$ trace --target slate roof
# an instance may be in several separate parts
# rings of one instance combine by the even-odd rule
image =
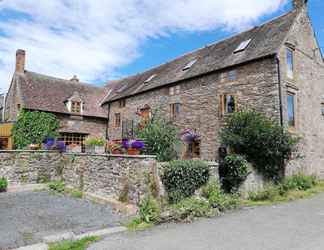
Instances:
[[[223,69],[233,66],[251,61],[268,56],[277,54],[280,47],[284,41],[288,32],[293,24],[298,12],[296,9],[284,15],[270,21],[262,25],[241,33],[222,41],[184,55],[170,62],[166,63],[142,73],[122,79],[118,81],[114,81],[113,91],[103,100],[103,104],[109,102],[129,96],[135,95],[143,92],[204,74]],[[233,54],[235,50],[242,42],[251,39],[249,46],[242,52]],[[189,70],[183,71],[182,69],[193,60],[197,60]],[[156,75],[149,83],[144,84],[147,79],[152,75]]]
[[[70,114],[65,104],[66,101],[77,92],[84,102],[84,109],[82,115],[85,116],[107,118],[107,112],[100,106],[101,102],[106,95],[109,88],[102,88],[87,84],[68,80],[61,79],[27,71],[26,70],[24,74],[15,73],[15,77],[19,87],[24,107],[28,109],[48,111],[53,112]]]

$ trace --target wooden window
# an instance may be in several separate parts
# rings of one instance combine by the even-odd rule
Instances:
[[[232,70],[228,72],[228,79],[229,81],[233,81],[237,80],[237,71],[236,70]]]
[[[182,86],[178,85],[174,87],[170,87],[169,90],[169,94],[170,96],[179,95],[181,91],[181,87]]]
[[[114,122],[115,126],[116,127],[120,127],[121,125],[121,114],[119,113],[115,113],[115,124]]]
[[[289,92],[287,95],[287,108],[288,122],[288,126],[290,127],[294,127],[296,126],[295,111],[295,94]]]
[[[66,146],[73,145],[80,145],[82,147],[82,151],[84,151],[84,143],[86,136],[85,134],[71,133],[62,133],[60,139],[64,141]]]
[[[195,141],[188,144],[188,150],[189,158],[200,158],[200,141]]]
[[[227,113],[232,113],[237,111],[237,97],[235,95],[229,94],[225,94],[227,95],[221,95],[220,98],[220,114],[223,115]]]
[[[76,101],[72,101],[71,104],[71,112],[76,113],[81,113],[81,102]]]
[[[181,109],[181,104],[179,103],[172,103],[174,104],[170,104],[170,109],[171,119],[174,120],[179,117]]]
[[[133,138],[134,136],[134,121],[132,120],[125,120],[123,121],[122,122],[122,138]]]
[[[286,49],[287,71],[287,77],[291,79],[293,79],[294,75],[294,65],[293,50],[289,48]]]
[[[175,88],[174,87],[170,87],[169,90],[169,95],[171,96],[175,95]]]
[[[119,106],[120,108],[124,108],[126,105],[126,99],[121,99],[123,100],[119,100]]]

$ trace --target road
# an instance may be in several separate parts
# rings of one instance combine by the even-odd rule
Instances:
[[[216,218],[199,220],[191,224],[170,224],[159,226],[147,231],[133,233],[129,232],[111,236],[104,239],[90,246],[89,250],[201,250],[324,250],[324,193],[308,200],[305,200],[273,206],[269,206],[245,209],[238,211]]]

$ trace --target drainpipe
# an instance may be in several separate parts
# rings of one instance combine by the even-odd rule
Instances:
[[[108,103],[108,109],[107,118],[106,133],[106,139],[109,140],[109,127],[110,113],[110,103]]]
[[[278,81],[279,95],[280,117],[280,124],[283,128],[283,114],[282,97],[281,80],[281,75],[280,60],[277,55],[276,57],[277,65],[278,77]]]

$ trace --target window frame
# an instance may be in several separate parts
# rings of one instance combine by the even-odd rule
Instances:
[[[119,128],[121,125],[121,113],[115,113],[114,116],[114,126],[115,128]]]
[[[118,104],[119,102],[119,108],[123,108],[126,107],[126,99],[122,99],[120,100],[119,100]]]
[[[294,72],[295,64],[294,49],[287,47],[286,50],[286,64],[287,70],[286,75],[288,79],[293,80],[294,78]]]
[[[232,82],[237,80],[238,78],[237,74],[237,70],[233,69],[235,70],[232,70],[228,71],[227,76],[228,81]]]
[[[75,113],[80,114],[82,111],[82,102],[80,101],[71,101],[71,113]]]
[[[224,116],[226,114],[230,114],[238,111],[238,96],[236,94],[226,93],[228,94],[224,94],[220,95],[220,116]],[[227,96],[230,96],[234,98],[234,111],[230,112],[228,112],[227,105]]]
[[[181,103],[177,102],[178,103],[171,103],[170,106],[170,114],[171,120],[175,120],[179,118],[181,111]]]
[[[288,128],[291,129],[295,129],[297,124],[296,107],[296,93],[289,91],[287,91],[287,120]],[[292,112],[293,118],[292,125],[290,122],[290,110],[289,105],[291,102],[289,101],[289,97],[292,97]]]

